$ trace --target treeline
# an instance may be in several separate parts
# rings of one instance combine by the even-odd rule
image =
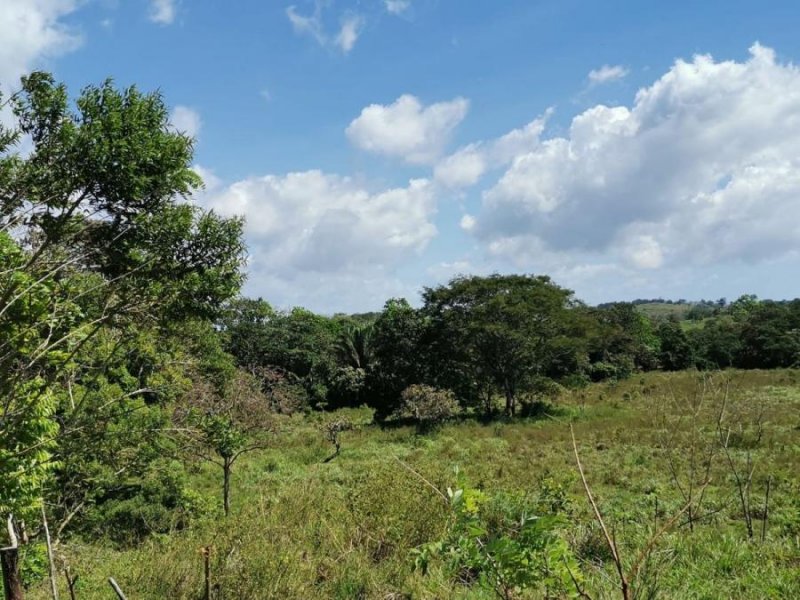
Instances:
[[[792,367],[800,364],[800,300],[782,302],[762,301],[746,295],[734,302],[696,303],[703,316],[689,315],[683,323],[676,318],[653,319],[638,311],[636,303],[612,303],[590,308],[545,276],[494,275],[487,277],[459,277],[442,286],[424,289],[422,307],[414,308],[404,299],[390,299],[380,313],[373,315],[323,317],[301,309],[278,313],[264,300],[240,299],[232,302],[219,324],[226,348],[240,366],[263,381],[263,389],[277,410],[320,409],[365,403],[375,408],[378,420],[414,412],[404,401],[402,393],[415,385],[452,393],[462,408],[492,416],[501,410],[508,416],[533,409],[563,386],[576,387],[595,381],[627,377],[636,372],[655,370]]]

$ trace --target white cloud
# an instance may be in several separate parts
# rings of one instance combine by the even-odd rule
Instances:
[[[351,122],[346,131],[347,136],[353,144],[364,150],[394,157],[399,157],[412,164],[426,164],[434,162],[441,154],[455,128],[467,114],[469,103],[463,98],[437,103],[424,107],[416,97],[405,94],[389,105],[373,104],[364,108],[358,117]]]
[[[219,191],[222,185],[222,181],[212,170],[196,164],[192,166],[192,170],[203,180],[204,186],[203,190],[195,194],[195,200],[203,204],[206,195],[215,193]]]
[[[464,214],[460,220],[460,226],[464,231],[471,232],[474,228],[477,222],[474,216],[468,214]]]
[[[75,49],[82,43],[82,36],[64,23],[63,19],[78,9],[81,4],[80,0],[3,0],[0,4],[0,89],[17,89],[19,77],[34,68],[40,66],[43,60],[53,58]]]
[[[623,246],[623,257],[631,264],[636,267],[644,269],[656,269],[662,266],[664,259],[662,250],[660,245],[654,236],[643,234],[633,236],[628,239]]]
[[[468,260],[463,259],[450,262],[445,261],[432,265],[426,269],[426,273],[434,278],[438,281],[448,280],[460,275],[477,274],[478,269]]]
[[[173,23],[177,14],[176,0],[150,0],[149,19],[153,22],[162,25],[168,25]]]
[[[173,109],[170,115],[170,122],[175,130],[194,138],[198,138],[202,125],[202,121],[198,112],[190,107],[179,105]]]
[[[246,219],[245,236],[249,247],[251,280],[251,285],[281,302],[311,304],[321,282],[328,288],[319,298],[320,302],[327,300],[326,309],[362,306],[364,300],[357,302],[357,294],[366,294],[364,280],[370,280],[375,287],[369,294],[378,294],[388,286],[398,292],[394,268],[422,252],[438,232],[432,221],[436,208],[433,185],[425,179],[410,180],[406,187],[372,191],[352,178],[316,171],[308,171],[244,179],[224,188],[202,194],[198,201],[224,215],[243,215]],[[274,296],[263,280],[282,291]],[[371,307],[381,306],[382,300],[370,297]],[[349,305],[343,302],[344,297],[352,301]],[[303,300],[302,292],[310,294]]]
[[[322,3],[316,2],[314,13],[309,16],[304,16],[297,13],[295,6],[289,6],[286,10],[287,17],[292,25],[295,32],[299,34],[307,34],[314,38],[320,45],[324,45],[327,40],[322,27]]]
[[[527,151],[518,152],[498,181],[483,193],[483,207],[471,229],[497,255],[519,255],[525,247],[534,255],[543,249],[561,253],[563,257],[601,257],[640,269],[675,268],[679,265],[706,265],[773,260],[794,252],[800,243],[800,70],[792,64],[778,63],[772,50],[755,44],[747,61],[717,61],[703,54],[690,61],[679,60],[659,80],[638,92],[631,106],[595,106],[574,117],[566,136],[545,138],[540,133]]]
[[[589,82],[594,85],[606,83],[622,79],[628,75],[629,71],[626,67],[619,65],[612,66],[608,65],[604,65],[598,69],[590,71],[588,75]]]
[[[399,15],[403,13],[410,8],[411,4],[411,0],[384,0],[384,4],[387,11],[392,14]]]
[[[364,19],[358,15],[350,15],[342,19],[340,31],[335,39],[335,43],[340,49],[345,54],[350,52],[354,46],[357,40],[364,23]]]
[[[470,144],[443,159],[436,164],[434,170],[434,176],[436,181],[448,187],[454,188],[459,187],[467,187],[476,184],[487,170],[487,160],[485,154],[479,144]]]
[[[320,46],[336,48],[344,54],[349,53],[353,48],[366,21],[361,15],[352,13],[343,15],[341,19],[338,33],[334,36],[329,35],[323,22],[323,10],[326,4],[323,0],[316,0],[314,11],[309,15],[301,15],[293,4],[286,9],[287,16],[295,32],[299,35],[310,35]]]
[[[434,170],[434,176],[436,181],[450,188],[467,187],[475,185],[488,170],[506,166],[518,155],[538,146],[540,136],[552,111],[548,110],[544,116],[489,142],[480,142],[466,145],[437,163]]]

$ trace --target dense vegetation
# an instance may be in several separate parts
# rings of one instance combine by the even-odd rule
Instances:
[[[64,595],[68,580],[78,598],[108,595],[103,579],[113,574],[132,597],[195,598],[205,594],[198,548],[207,547],[213,597],[596,597],[608,594],[787,597],[800,592],[796,571],[800,514],[796,499],[798,384],[794,367],[800,366],[800,300],[678,303],[683,312],[647,313],[645,301],[589,307],[544,275],[463,276],[423,292],[420,307],[393,298],[376,314],[325,316],[302,309],[277,310],[263,300],[240,297],[245,252],[241,222],[202,211],[189,198],[202,183],[191,169],[192,140],[171,128],[161,96],[105,84],[84,89],[75,101],[49,75],[37,73],[23,80],[21,92],[9,99],[19,128],[0,130],[0,510],[9,517],[9,547],[2,551],[8,597],[47,595],[47,566]],[[592,489],[599,498],[603,516],[589,512]],[[589,482],[579,478],[581,459]]]

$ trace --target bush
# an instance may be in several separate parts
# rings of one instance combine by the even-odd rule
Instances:
[[[479,490],[462,485],[457,490],[447,489],[453,518],[444,539],[424,545],[414,552],[416,568],[426,573],[433,562],[441,562],[453,580],[466,585],[476,585],[491,591],[499,598],[513,598],[525,590],[538,591],[537,597],[567,597],[576,595],[575,581],[579,582],[583,579],[576,560],[560,532],[566,522],[561,515],[540,513],[522,497],[505,494],[490,496]]]
[[[403,392],[401,398],[402,402],[400,412],[401,417],[413,419],[421,430],[427,431],[441,424],[458,413],[459,407],[454,395],[451,390],[444,390],[421,384],[417,384],[408,387]]]

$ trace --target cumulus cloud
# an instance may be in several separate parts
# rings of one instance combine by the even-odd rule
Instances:
[[[173,109],[170,115],[170,122],[175,130],[188,136],[194,138],[198,138],[202,125],[202,121],[198,112],[190,107],[179,105]]]
[[[168,25],[174,22],[177,13],[176,0],[150,0],[149,19],[153,22],[162,25]]]
[[[200,203],[225,215],[240,215],[246,218],[245,235],[249,246],[251,277],[264,278],[287,293],[292,283],[309,293],[322,280],[327,286],[328,308],[346,306],[334,295],[362,293],[365,287],[358,278],[376,281],[374,293],[378,293],[393,281],[395,267],[422,252],[438,232],[432,221],[436,208],[433,185],[426,179],[412,180],[404,187],[372,191],[352,178],[316,171],[308,171],[246,179],[200,196]]]
[[[411,0],[384,0],[384,4],[387,11],[388,12],[395,15],[399,15],[402,14],[410,8],[411,4]]]
[[[78,0],[3,0],[0,6],[0,63],[0,85],[7,91],[17,85],[19,77],[39,65],[42,60],[55,57],[76,49],[82,42],[81,35],[65,24],[63,19],[75,11],[82,3]]]
[[[653,84],[638,91],[631,106],[595,106],[574,117],[566,135],[547,138],[539,134],[528,150],[516,154],[498,181],[483,193],[483,207],[470,229],[497,254],[521,253],[523,248],[607,256],[637,269],[655,269],[683,264],[708,265],[731,261],[759,261],[786,255],[800,245],[800,71],[795,65],[778,62],[772,49],[755,44],[747,61],[717,61],[703,54],[690,61],[679,60]]]
[[[389,105],[373,104],[365,107],[357,118],[352,121],[346,130],[346,135],[355,146],[367,151],[399,158],[413,164],[428,164],[436,161],[446,146],[454,129],[466,116],[469,104],[467,100],[463,98],[432,104],[426,107],[413,95],[405,94]]]
[[[622,79],[627,76],[629,72],[626,67],[619,65],[609,66],[611,65],[604,65],[601,67],[589,72],[588,77],[590,84],[595,85],[606,83]]]
[[[321,0],[316,0],[313,12],[309,15],[299,14],[294,4],[286,9],[287,16],[295,32],[299,35],[307,35],[311,37],[321,46],[335,48],[346,54],[352,50],[361,32],[365,23],[363,16],[352,13],[343,15],[341,19],[338,33],[331,35],[327,32],[323,20],[323,10],[326,4]]]
[[[489,142],[480,142],[467,145],[441,160],[435,165],[434,174],[436,181],[450,188],[467,187],[475,185],[488,170],[505,166],[520,154],[533,149],[539,144],[539,138],[552,111],[547,111],[544,116]]]

